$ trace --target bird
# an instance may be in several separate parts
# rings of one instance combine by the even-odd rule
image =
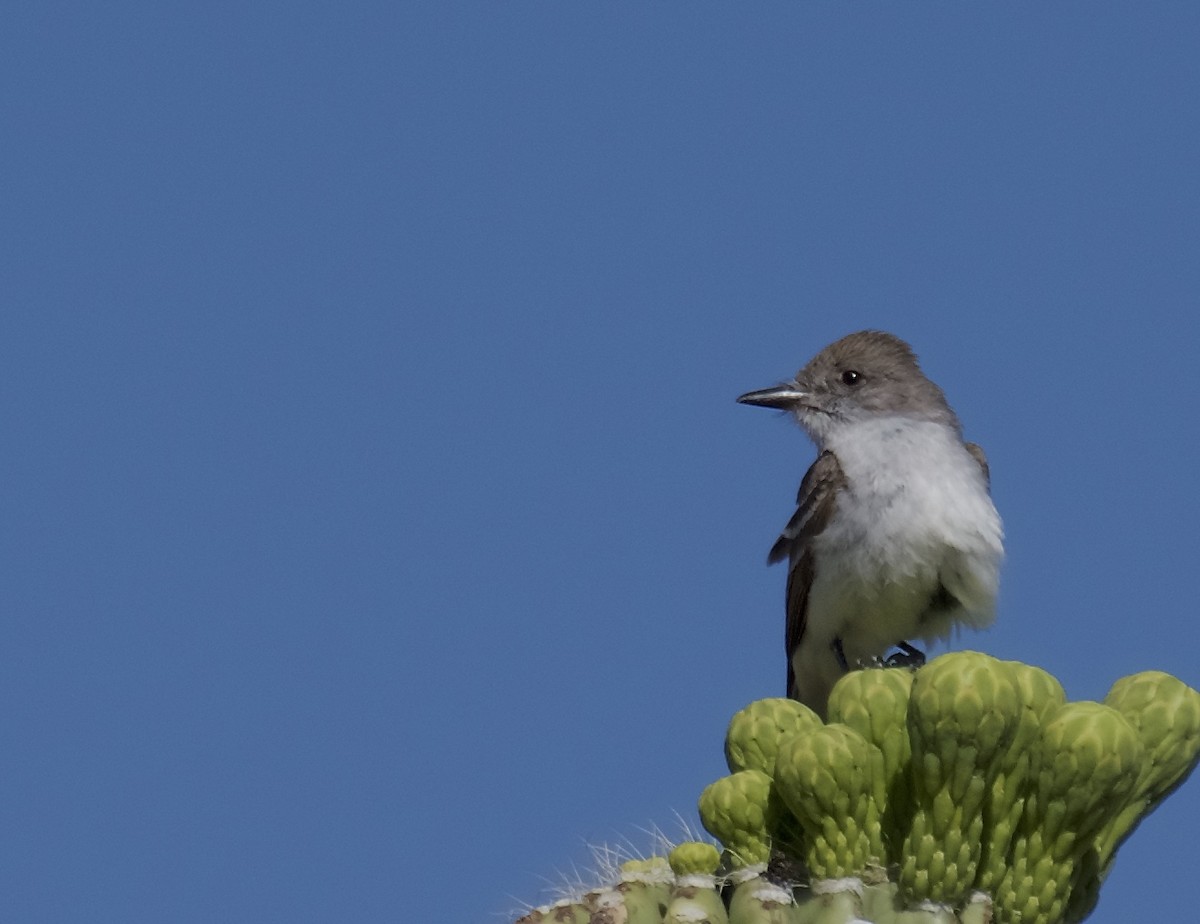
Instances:
[[[963,439],[961,424],[941,389],[925,375],[910,344],[889,332],[866,330],[847,335],[821,350],[790,382],[740,395],[738,403],[788,411],[816,445],[817,457],[801,480],[795,511],[768,554],[768,564],[787,560],[786,611],[787,693],[824,717],[831,688],[848,670],[871,665],[918,666],[925,657],[909,640],[932,642],[949,638],[959,627],[983,628],[993,624],[1004,548],[1003,524],[990,495],[990,472],[984,449]],[[884,661],[884,655],[895,647],[901,651]]]

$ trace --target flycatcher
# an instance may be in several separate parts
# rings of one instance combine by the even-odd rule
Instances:
[[[940,388],[924,375],[909,344],[886,332],[865,331],[848,335],[822,350],[789,383],[739,396],[738,402],[789,411],[817,445],[818,457],[801,480],[796,511],[769,553],[768,562],[789,561],[786,598],[787,693],[824,716],[830,688],[850,668],[876,663],[894,646],[903,649],[910,660],[924,658],[906,639],[944,640],[959,624],[981,629],[993,622],[1004,536],[1000,519],[990,497],[988,464],[980,446],[963,441],[961,425]]]

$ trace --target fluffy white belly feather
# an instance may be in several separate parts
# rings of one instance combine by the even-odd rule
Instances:
[[[815,579],[808,600],[806,632],[814,635],[803,647],[816,658],[825,657],[834,638],[840,638],[850,663],[881,654],[901,640],[946,638],[959,623],[982,628],[993,621],[1003,537],[1001,524],[979,464],[947,428],[900,418],[887,418],[852,428],[848,439],[832,433],[827,445],[836,455],[848,482],[831,521],[813,543]],[[941,586],[962,605],[931,610],[929,605]]]

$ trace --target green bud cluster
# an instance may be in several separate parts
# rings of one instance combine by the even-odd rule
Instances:
[[[1042,669],[973,652],[942,655],[918,670],[872,669],[850,673],[834,686],[825,723],[800,703],[777,699],[755,702],[733,717],[724,747],[731,774],[706,787],[700,799],[700,820],[724,846],[724,869],[742,877],[727,904],[742,917],[752,894],[776,896],[787,891],[761,877],[764,863],[790,874],[793,901],[772,904],[772,917],[743,917],[748,921],[1003,921],[1015,924],[1073,924],[1089,915],[1118,848],[1144,817],[1185,780],[1200,758],[1200,694],[1166,673],[1146,672],[1116,682],[1104,703],[1067,702],[1060,684]]]
[[[730,774],[707,786],[700,797],[700,820],[721,843],[687,842],[663,856],[625,862],[616,883],[530,911],[517,924],[1075,924],[1090,915],[1118,848],[1144,818],[1186,779],[1200,759],[1200,694],[1170,675],[1149,671],[1117,681],[1103,703],[1067,701],[1059,682],[1039,668],[967,651],[938,657],[919,670],[873,669],[849,673],[832,689],[826,723],[799,702],[772,698],[752,703],[733,717],[724,746]]]

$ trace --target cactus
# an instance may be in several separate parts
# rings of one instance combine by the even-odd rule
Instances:
[[[1077,924],[1092,911],[1119,847],[1145,817],[1185,781],[1200,759],[1200,694],[1166,673],[1148,672],[1118,680],[1103,703],[1066,702],[1060,683],[1040,668],[964,652],[940,656],[916,671],[871,669],[849,673],[831,691],[828,723],[798,703],[774,698],[753,703],[733,717],[724,746],[731,774],[710,784],[700,796],[700,819],[725,849],[697,841],[678,845],[669,858],[625,863],[617,884],[529,912],[518,924],[864,924],[987,924]]]
[[[616,914],[612,915],[614,924],[660,924],[670,899],[671,888],[674,883],[674,873],[666,860],[660,857],[653,857],[647,860],[629,860],[621,866],[619,883],[614,888],[620,894],[624,908],[624,920]]]
[[[702,842],[688,842],[677,846],[672,850],[668,859],[672,870],[678,879],[664,916],[664,924],[728,924],[729,918],[720,894],[716,889],[716,874],[720,865],[720,853],[713,845]]]
[[[791,889],[786,888],[758,875],[737,883],[733,888],[729,906],[730,924],[799,924],[798,907]]]

